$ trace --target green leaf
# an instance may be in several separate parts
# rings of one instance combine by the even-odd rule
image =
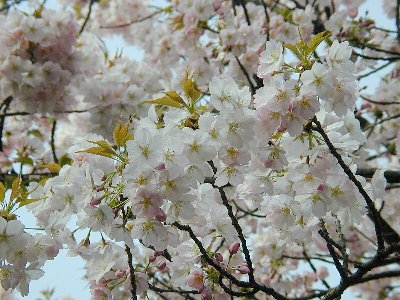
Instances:
[[[309,54],[313,53],[320,44],[327,38],[332,34],[332,32],[328,30],[321,32],[313,37],[311,39],[308,43],[308,54]]]
[[[284,44],[284,47],[288,49],[294,53],[300,60],[302,55],[301,52],[297,47],[298,46],[291,44]]]
[[[89,142],[96,145],[100,146],[102,148],[108,149],[112,149],[111,145],[107,142],[104,140],[96,141],[92,141],[88,140],[88,142]]]
[[[186,74],[185,78],[182,80],[181,85],[184,92],[186,96],[192,100],[192,103],[194,103],[198,100],[202,93],[196,88],[195,83],[193,80],[193,78],[188,76],[188,74]]]
[[[20,175],[13,181],[12,186],[12,190],[10,198],[10,200],[12,200],[16,198],[19,192],[20,187],[22,180],[21,175]]]
[[[16,159],[16,162],[19,162],[24,165],[32,165],[34,164],[34,160],[33,162],[32,158],[28,157],[20,157]]]
[[[172,107],[181,108],[183,107],[181,103],[177,101],[166,95],[166,96],[153,100],[144,101],[144,103],[155,104],[168,106]]]
[[[60,171],[61,167],[59,164],[55,163],[47,163],[49,164],[44,164],[40,166],[43,168],[45,168],[49,170],[50,172],[57,173]]]
[[[176,91],[169,91],[165,92],[162,92],[168,97],[169,97],[175,101],[182,104],[183,106],[187,106],[187,105],[183,99],[181,97]]]
[[[113,149],[112,148],[96,147],[92,147],[84,150],[78,151],[75,153],[81,153],[81,152],[93,154],[105,157],[112,158],[117,155]]]
[[[26,199],[18,201],[19,203],[19,208],[20,208],[27,205],[31,203],[32,203],[36,202],[42,199],[39,198],[29,198],[31,199]]]
[[[3,183],[1,181],[0,184],[0,202],[3,202],[4,201],[6,189]]]
[[[114,129],[113,133],[113,137],[115,144],[119,147],[126,144],[127,141],[132,139],[133,137],[131,133],[129,131],[129,122],[127,122],[123,127],[120,121],[118,123]]]
[[[65,165],[72,165],[73,161],[71,158],[69,158],[67,154],[62,155],[59,159],[59,163],[62,168]]]

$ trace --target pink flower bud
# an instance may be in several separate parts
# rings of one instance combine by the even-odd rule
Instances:
[[[157,214],[155,218],[159,221],[161,222],[165,222],[166,220],[166,215],[164,211],[160,208],[157,209]]]
[[[162,271],[163,270],[166,268],[166,263],[167,262],[163,261],[159,263],[157,267],[158,269]]]
[[[102,186],[97,186],[95,190],[97,191],[95,192],[99,192],[103,190],[105,188]]]
[[[160,256],[164,253],[161,251],[156,251],[154,252],[154,256],[158,257],[156,256]]]
[[[153,255],[149,257],[149,262],[151,262],[151,263],[155,261],[156,260],[156,256]]]
[[[121,278],[121,277],[125,276],[125,272],[121,270],[117,270],[115,273],[115,277],[117,278]]]
[[[319,185],[317,189],[319,191],[324,191],[327,187],[327,185],[323,183],[319,184]]]
[[[286,128],[283,124],[279,124],[281,125],[277,128],[277,132],[282,132],[286,130]]]
[[[201,299],[204,300],[211,300],[212,298],[212,292],[210,287],[209,286],[205,286],[201,291]]]
[[[107,177],[105,174],[101,179],[101,181],[105,181]]]
[[[243,265],[238,268],[240,269],[238,269],[241,274],[246,274],[250,273],[250,270],[247,265]]]
[[[368,109],[373,107],[373,105],[371,104],[372,103],[366,102],[361,105],[361,109]]]
[[[165,165],[164,163],[160,163],[158,166],[157,165],[155,169],[159,171],[160,171],[164,170],[166,166]]]
[[[216,252],[214,256],[216,260],[216,261],[221,262],[223,261],[223,257],[221,253],[217,252],[217,254]]]
[[[56,257],[59,252],[59,247],[55,245],[53,246],[51,246],[46,248],[46,252],[47,256],[51,257],[52,258]]]
[[[231,255],[236,254],[238,251],[240,247],[240,243],[236,241],[237,242],[232,243],[230,247],[229,246],[229,251]]]
[[[92,206],[96,206],[100,204],[101,202],[101,200],[96,198],[94,198],[90,201],[90,205]]]

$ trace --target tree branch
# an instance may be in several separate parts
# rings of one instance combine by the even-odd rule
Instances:
[[[57,122],[55,118],[52,123],[51,138],[51,143],[50,141],[52,151],[53,159],[55,163],[58,163],[58,159],[56,154],[55,145],[55,134]]]
[[[331,153],[337,160],[339,164],[343,170],[349,178],[356,186],[358,190],[363,197],[367,205],[370,214],[368,214],[374,223],[375,227],[375,231],[378,243],[378,252],[384,248],[384,243],[381,226],[381,218],[372,200],[361,184],[343,160],[341,156],[331,142],[328,137],[323,128],[321,124],[315,116],[312,121],[316,126],[316,131],[320,133],[329,149]]]
[[[128,257],[128,262],[130,273],[130,277],[131,289],[130,291],[132,296],[131,299],[133,300],[137,299],[136,292],[137,294],[137,288],[135,274],[135,270],[133,264],[133,258],[130,247],[129,246],[125,244],[125,251]],[[125,228],[127,221],[127,216],[124,207],[122,207],[121,212],[122,210],[123,222],[123,228]],[[124,196],[120,195],[120,202],[123,202],[123,197]]]
[[[2,140],[5,121],[6,116],[3,115],[6,113],[14,97],[10,96],[6,98],[1,105],[2,108],[4,105],[3,114],[1,117],[0,115],[0,152],[4,151],[3,144]]]
[[[81,35],[83,32],[90,18],[91,12],[92,12],[92,8],[94,4],[97,0],[90,0],[88,11],[88,12],[85,18],[84,22],[81,27],[79,31],[78,35]]]

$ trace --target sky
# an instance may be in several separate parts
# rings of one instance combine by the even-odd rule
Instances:
[[[77,300],[83,300],[90,299],[90,292],[86,281],[81,279],[84,275],[83,268],[85,263],[81,259],[67,256],[67,251],[62,250],[54,261],[48,261],[44,268],[45,274],[41,279],[31,282],[30,287],[30,295],[22,299],[33,300],[40,298],[40,291],[49,288],[55,288],[55,295],[54,299],[60,300],[64,299],[66,300],[68,295]],[[383,2],[375,0],[369,0],[360,7],[360,14],[362,15],[369,10],[369,16],[376,20],[378,26],[391,29],[394,29],[394,21],[387,19],[383,12],[381,5],[376,5]],[[123,53],[134,59],[138,60],[142,57],[143,53],[140,49],[130,46],[125,45],[121,37],[117,37],[105,40],[111,54],[122,48],[124,49]],[[27,227],[35,227],[35,223],[32,217],[25,211],[20,214]],[[377,81],[363,81],[362,84],[368,84],[367,92],[373,92],[379,82]],[[354,295],[348,290],[342,298],[344,300],[349,300],[354,299]],[[339,277],[334,275],[327,279],[332,284],[339,282]],[[54,0],[50,0],[47,5],[51,7],[56,7]]]

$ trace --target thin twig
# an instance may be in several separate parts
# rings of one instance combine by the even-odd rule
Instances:
[[[90,0],[88,11],[88,12],[85,18],[84,22],[81,27],[79,33],[80,36],[83,32],[90,18],[91,12],[92,12],[92,8],[94,4],[97,1],[95,0]]]
[[[151,18],[158,14],[159,14],[164,11],[162,10],[158,10],[153,13],[145,17],[130,21],[129,22],[115,25],[112,25],[100,26],[101,29],[115,29],[120,28],[127,27],[133,24],[142,22]]]
[[[56,154],[55,143],[55,134],[57,123],[56,119],[54,119],[52,123],[51,138],[51,143],[50,141],[52,151],[53,159],[55,163],[58,163],[58,159]]]
[[[247,24],[250,26],[251,24],[250,18],[247,10],[245,1],[244,0],[240,0],[241,5],[244,11],[245,16]]]
[[[264,11],[266,18],[267,25],[266,26],[266,31],[267,41],[271,40],[270,39],[270,19],[268,11],[267,6],[264,0],[261,0],[264,10]]]
[[[365,127],[366,130],[370,128],[374,128],[374,127],[383,123],[387,121],[389,121],[395,119],[400,118],[400,114],[396,114],[391,116],[390,116],[374,123],[375,124],[368,125],[370,126]]]
[[[397,41],[399,45],[400,43],[400,0],[397,0],[396,7],[396,20],[397,36]]]
[[[385,68],[393,63],[395,61],[390,61],[377,68],[371,71],[364,74],[359,75],[357,78],[359,80],[369,76]]]
[[[394,101],[388,101],[382,102],[373,100],[362,95],[360,95],[361,98],[366,101],[374,104],[381,105],[399,105],[400,103],[400,102]]]
[[[323,129],[321,124],[315,116],[312,121],[317,126],[315,130],[320,133],[328,147],[331,153],[337,160],[339,164],[343,170],[349,178],[356,186],[358,190],[363,197],[367,205],[370,214],[368,214],[372,219],[374,223],[375,227],[375,232],[377,237],[378,245],[378,252],[384,249],[384,242],[381,227],[381,218],[372,200],[361,184],[347,165],[343,160],[341,156],[331,142],[328,136]]]
[[[321,228],[318,232],[321,237],[325,240],[326,244],[327,247],[330,254],[333,259],[335,266],[341,277],[343,282],[345,282],[346,281],[348,276],[346,271],[340,262],[339,259],[338,255],[333,247],[334,244],[336,244],[329,236],[329,234],[322,221],[321,223]]]
[[[313,271],[315,273],[317,273],[317,269],[316,268],[312,262],[311,258],[308,255],[303,245],[303,254],[305,259],[308,263],[310,267]],[[330,289],[330,285],[328,284],[326,280],[322,279],[321,281],[326,288]]]
[[[0,116],[0,152],[4,151],[3,144],[2,140],[4,127],[5,121],[6,116]],[[10,105],[13,98],[14,97],[10,96],[3,101],[2,106],[4,105],[3,114],[4,115],[8,109]]]
[[[250,86],[251,94],[254,95],[256,91],[255,87],[250,77],[248,72],[247,71],[241,63],[238,57],[236,55],[235,58],[237,62],[240,67],[240,68],[244,74]]]
[[[353,51],[353,53],[357,56],[365,59],[374,60],[378,60],[391,61],[395,61],[400,60],[400,56],[390,57],[374,57],[366,55],[359,53]]]
[[[136,292],[137,294],[137,288],[135,274],[135,270],[133,264],[133,258],[130,247],[129,246],[125,244],[125,251],[128,257],[128,262],[130,273],[130,277],[131,289],[130,291],[132,296],[131,298],[132,300],[137,299]],[[124,207],[120,210],[122,211],[123,221],[123,228],[125,228],[127,221],[127,217]],[[123,201],[123,197],[121,194],[120,199],[121,203]]]

